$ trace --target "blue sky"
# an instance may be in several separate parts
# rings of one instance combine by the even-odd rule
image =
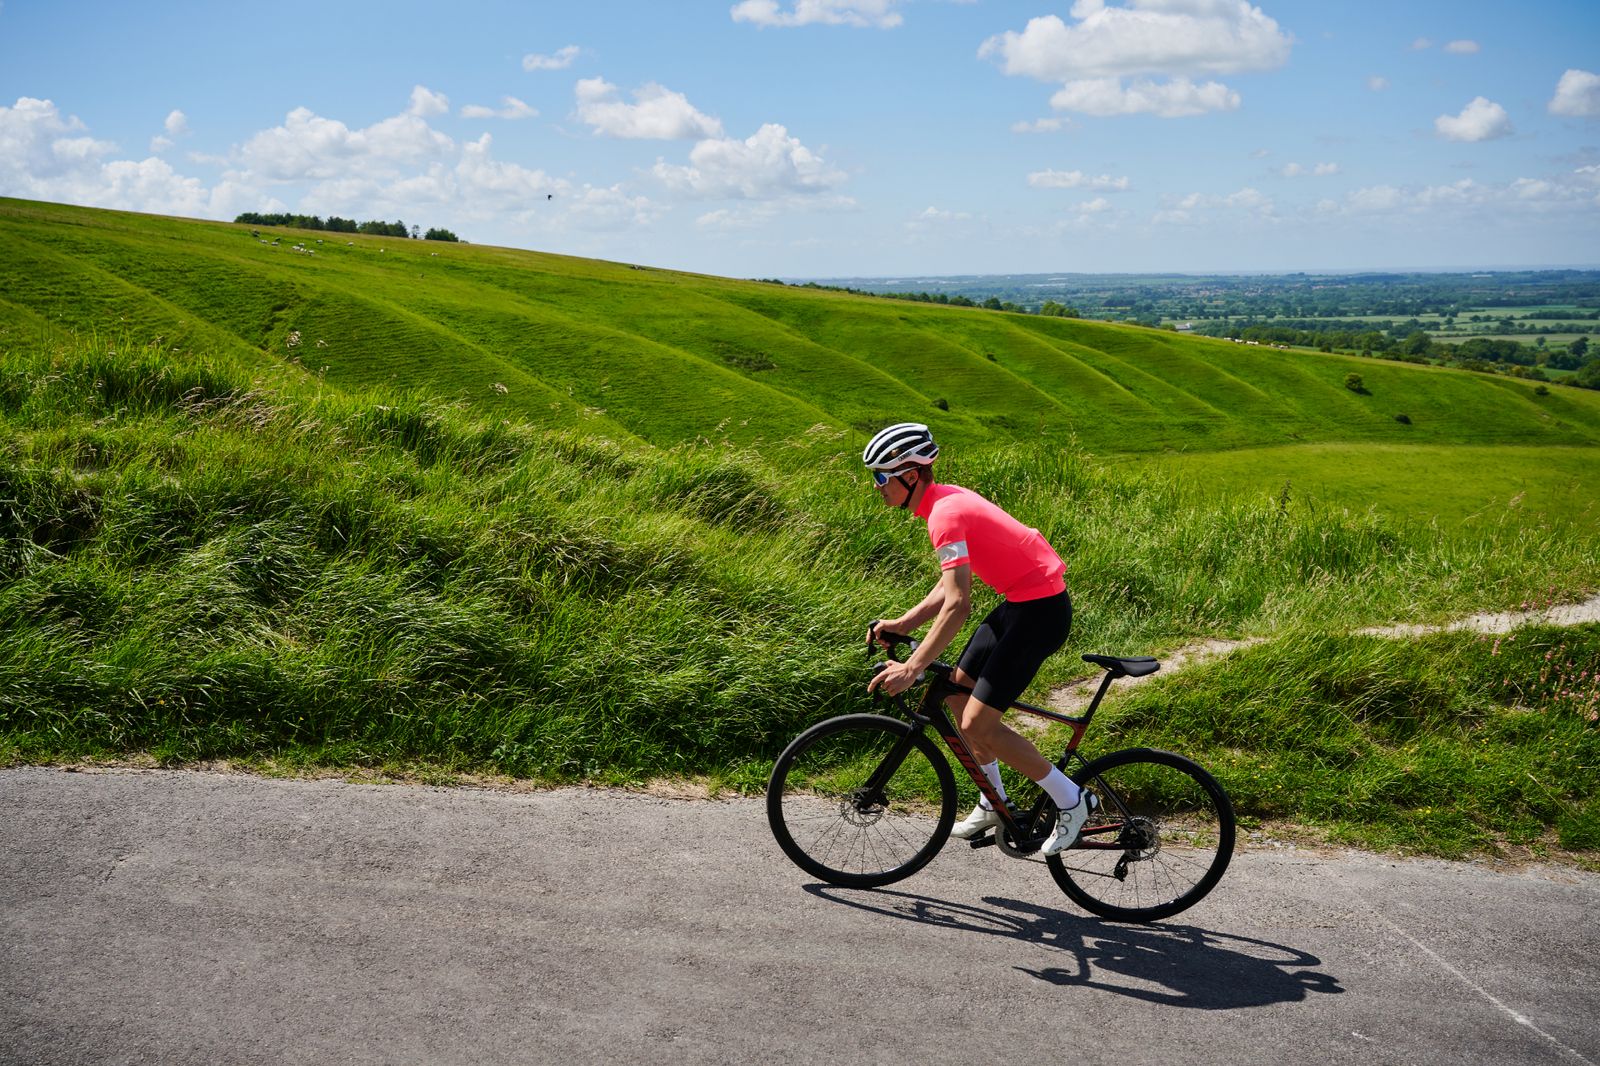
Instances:
[[[1600,3],[1133,0],[747,0],[735,2],[375,3],[358,0],[147,4],[4,0],[0,4],[0,194],[215,219],[270,209],[447,227],[469,240],[743,277],[912,276],[961,273],[1439,269],[1600,264]]]

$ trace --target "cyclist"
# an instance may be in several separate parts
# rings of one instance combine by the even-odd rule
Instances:
[[[1071,846],[1088,818],[1092,801],[1063,772],[1002,720],[1003,711],[1020,697],[1044,661],[1064,644],[1071,629],[1071,603],[1064,582],[1065,565],[1043,537],[974,491],[934,482],[932,466],[939,450],[926,424],[900,422],[877,433],[862,454],[885,504],[911,510],[926,522],[942,576],[927,597],[900,617],[875,623],[878,642],[887,646],[880,633],[910,634],[932,618],[930,632],[904,663],[889,662],[868,684],[892,696],[906,690],[962,629],[971,611],[971,584],[974,575],[1000,593],[1004,600],[984,618],[963,649],[952,679],[973,692],[953,695],[946,701],[971,751],[998,794],[1005,798],[999,767],[1000,760],[1039,784],[1059,809],[1057,824],[1041,850],[1051,856]],[[970,838],[1002,821],[985,796],[952,833],[959,838]]]

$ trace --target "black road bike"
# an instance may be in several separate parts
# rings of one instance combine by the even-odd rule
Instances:
[[[833,885],[868,888],[890,884],[921,870],[945,845],[957,815],[958,787],[949,761],[927,733],[931,728],[1000,815],[1002,825],[969,841],[973,848],[996,846],[1012,858],[1035,858],[1056,823],[1057,810],[1047,795],[1029,782],[1003,801],[982,771],[944,705],[949,696],[972,691],[954,683],[952,666],[939,661],[928,666],[921,703],[913,710],[903,693],[890,699],[900,716],[852,713],[821,722],[795,737],[776,761],[767,788],[767,815],[778,845],[801,869]],[[1074,846],[1044,860],[1057,884],[1073,902],[1104,919],[1150,922],[1174,915],[1199,902],[1220,881],[1232,856],[1236,824],[1228,796],[1208,772],[1183,755],[1151,748],[1129,748],[1087,760],[1078,749],[1098,707],[1115,679],[1153,674],[1161,664],[1151,657],[1081,656],[1106,671],[1088,709],[1078,717],[1020,702],[1011,709],[1070,726],[1070,740],[1055,764],[1098,802]],[[911,638],[885,632],[891,659],[900,646],[917,647]]]

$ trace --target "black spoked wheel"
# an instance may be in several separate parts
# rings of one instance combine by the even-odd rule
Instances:
[[[954,820],[957,792],[953,774],[943,753],[918,727],[897,719],[873,715],[847,715],[820,723],[800,735],[781,754],[774,767],[767,789],[767,813],[774,836],[786,854],[802,869],[828,883],[852,887],[877,887],[905,878],[925,866],[946,842]]]
[[[1231,804],[1221,787],[1203,768],[1181,755],[1153,749],[1128,749],[1096,759],[1071,776],[1098,799],[1099,805],[1072,848],[1047,860],[1052,875],[1069,898],[1092,913],[1115,920],[1152,921],[1171,916],[1197,903],[1218,883],[1230,861],[1235,839],[1235,823]]]

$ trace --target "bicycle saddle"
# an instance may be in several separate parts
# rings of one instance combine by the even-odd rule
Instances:
[[[1160,667],[1159,661],[1151,657],[1122,657],[1088,654],[1083,654],[1082,659],[1087,662],[1101,666],[1116,676],[1140,677],[1156,672]]]

